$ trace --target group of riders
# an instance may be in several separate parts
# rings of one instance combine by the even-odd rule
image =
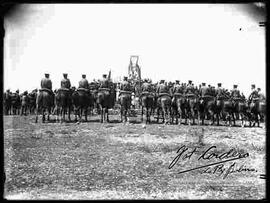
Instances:
[[[84,73],[77,89],[72,86],[67,74],[64,72],[60,88],[53,91],[52,86],[52,82],[48,73],[45,73],[45,77],[41,81],[41,89],[36,89],[29,93],[26,91],[19,95],[19,90],[12,94],[8,89],[4,94],[5,114],[16,114],[19,109],[21,114],[25,114],[28,110],[30,113],[35,112],[37,116],[41,110],[43,114],[43,120],[45,120],[45,111],[47,110],[48,120],[50,114],[61,115],[63,119],[68,112],[69,120],[71,110],[81,119],[84,111],[87,120],[87,110],[97,108],[101,116],[102,123],[106,114],[108,119],[108,109],[116,107],[114,106],[119,103],[121,111],[121,121],[123,121],[122,115],[127,120],[128,113],[134,104],[135,98],[138,98],[138,103],[141,108],[142,115],[146,111],[146,122],[150,122],[150,116],[157,113],[157,120],[161,112],[164,123],[173,122],[176,118],[176,123],[181,124],[181,119],[184,118],[190,122],[193,118],[193,124],[196,118],[203,123],[204,119],[208,118],[212,120],[212,125],[216,120],[218,125],[220,117],[230,122],[240,118],[242,121],[242,126],[245,120],[260,122],[265,112],[265,97],[261,92],[260,88],[256,88],[254,84],[251,85],[251,93],[247,99],[237,88],[237,85],[233,85],[233,89],[230,91],[222,87],[221,83],[217,83],[217,89],[213,86],[203,83],[198,86],[194,86],[194,83],[190,79],[187,83],[180,83],[179,79],[174,82],[166,82],[162,80],[158,83],[154,83],[149,79],[145,79],[141,81],[140,92],[131,81],[129,81],[128,77],[124,77],[122,83],[113,83],[104,73],[102,79],[98,81],[88,82]]]

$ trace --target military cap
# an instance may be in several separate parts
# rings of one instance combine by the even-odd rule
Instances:
[[[220,83],[216,84],[220,87],[222,84]]]
[[[129,78],[126,76],[123,77],[125,81],[126,80]]]
[[[45,73],[45,76],[49,76],[50,74],[49,73]]]
[[[68,74],[67,73],[63,73],[63,76],[67,76]]]
[[[191,84],[192,82],[192,80],[190,80],[187,82]]]
[[[164,83],[165,81],[163,78],[161,81],[160,79],[160,83]]]
[[[175,80],[175,83],[178,84],[179,84],[180,81],[179,80]]]
[[[204,82],[201,84],[204,86],[207,84]]]
[[[233,85],[234,88],[237,88],[239,86],[237,85]]]
[[[16,93],[19,93],[19,90],[17,88]]]
[[[107,76],[107,74],[103,74],[103,77],[106,78]]]
[[[262,88],[258,88],[256,89],[260,91],[261,89]]]
[[[82,74],[82,77],[85,78],[86,76],[86,74]]]
[[[255,84],[252,84],[251,87],[254,88],[255,88]]]

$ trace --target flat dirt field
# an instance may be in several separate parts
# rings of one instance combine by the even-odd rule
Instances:
[[[97,116],[90,117],[90,121],[78,124],[74,122],[68,123],[42,123],[34,124],[35,116],[4,116],[4,143],[6,180],[5,185],[5,199],[12,199],[261,199],[265,198],[266,180],[261,178],[261,174],[265,174],[266,150],[266,133],[263,123],[261,128],[255,127],[200,126],[151,124],[147,125],[140,123],[140,117],[131,119],[129,124],[118,123],[119,116],[110,116],[111,123],[99,124]],[[194,170],[178,173],[190,169]],[[177,162],[175,157],[180,158]]]

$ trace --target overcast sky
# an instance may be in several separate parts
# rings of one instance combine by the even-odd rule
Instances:
[[[44,72],[49,72],[54,87],[59,89],[63,71],[68,73],[72,85],[77,86],[82,74],[86,74],[89,81],[100,78],[111,69],[113,78],[122,77],[128,74],[128,68],[130,55],[139,55],[139,64],[141,68],[142,77],[151,78],[154,82],[161,79],[173,81],[177,79],[181,82],[194,81],[195,85],[205,82],[212,85],[221,82],[225,88],[232,89],[233,84],[238,84],[240,90],[246,94],[250,93],[250,86],[254,83],[265,92],[265,28],[258,26],[258,21],[265,21],[265,16],[255,16],[251,13],[246,12],[246,5],[216,4],[91,4],[32,4],[22,6],[14,16],[5,19],[5,27],[6,33],[4,41],[4,89],[10,88],[13,92],[18,88],[22,90],[31,90],[35,88],[40,88],[40,81],[44,76]]]

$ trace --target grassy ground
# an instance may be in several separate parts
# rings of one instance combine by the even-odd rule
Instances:
[[[137,122],[125,125],[121,123],[108,123],[102,124],[94,122],[97,118],[91,118],[91,122],[78,124],[74,123],[43,123],[34,124],[34,117],[9,116],[4,118],[4,141],[6,178],[5,189],[5,198],[10,199],[260,199],[265,198],[265,180],[259,178],[260,174],[265,174],[265,128],[247,128],[219,126],[183,126],[155,124],[145,126]],[[196,147],[202,151],[214,145],[217,147],[217,152],[225,152],[232,148],[243,153],[249,153],[249,157],[225,163],[224,167],[228,168],[233,162],[238,166],[244,163],[246,167],[256,169],[256,171],[245,171],[229,174],[225,179],[217,174],[202,173],[203,168],[185,173],[178,174],[179,171],[215,162],[218,160],[197,160],[198,155],[194,155],[191,159],[181,160],[171,169],[167,168],[177,154],[175,153],[183,144],[192,149]],[[116,115],[111,119],[119,119]],[[136,121],[136,117],[131,120]]]

